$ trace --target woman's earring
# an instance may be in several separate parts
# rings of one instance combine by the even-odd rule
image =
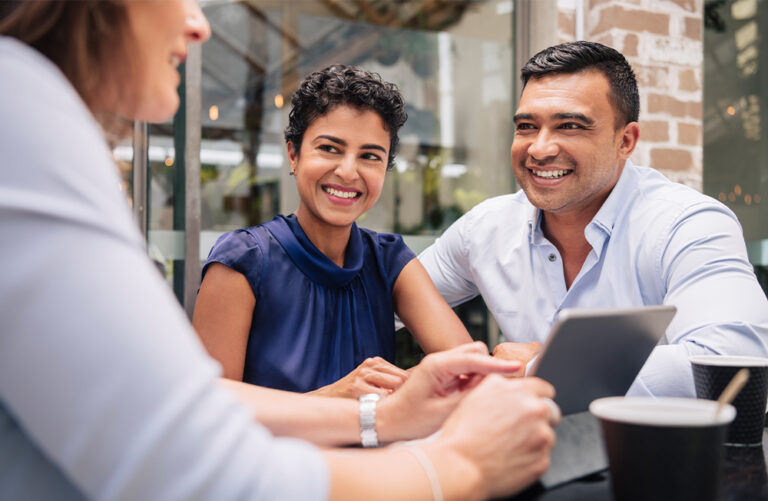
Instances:
[[[291,176],[295,176],[295,170],[291,170],[289,174]]]

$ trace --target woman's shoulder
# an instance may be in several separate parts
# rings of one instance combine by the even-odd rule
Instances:
[[[274,254],[270,252],[270,234],[262,224],[251,227],[241,228],[222,234],[217,240],[211,249],[202,270],[202,276],[204,277],[209,267],[215,263],[220,263],[244,275],[251,285],[256,295],[260,285],[265,279],[265,274],[270,269],[269,262],[275,259]]]
[[[370,266],[375,262],[375,266],[381,270],[383,274],[390,277],[392,284],[403,268],[406,264],[416,257],[415,253],[406,245],[401,235],[395,233],[377,232],[362,227],[360,231],[363,240],[368,244],[363,246],[369,250],[364,259],[369,263],[365,266]]]
[[[214,250],[227,246],[233,246],[239,248],[246,249],[255,247],[259,245],[262,231],[259,230],[261,224],[256,226],[240,228],[224,233],[218,237],[212,249]]]
[[[13,38],[0,36],[0,73],[3,77],[0,81],[0,90],[4,96],[13,96],[3,100],[3,118],[10,118],[5,122],[16,126],[25,125],[38,132],[38,137],[43,136],[49,130],[56,130],[56,134],[50,137],[43,144],[62,136],[67,137],[74,133],[82,134],[84,128],[89,128],[98,143],[103,143],[100,127],[87,108],[77,92],[58,67],[35,49]],[[14,111],[23,118],[13,117]],[[66,127],[61,127],[66,121]]]
[[[236,229],[223,234],[216,240],[209,253],[206,264],[213,262],[220,262],[231,267],[235,264],[242,266],[249,262],[253,264],[262,262],[268,254],[268,246],[269,234],[264,225],[259,225]]]
[[[401,248],[406,246],[401,235],[400,234],[384,232],[377,232],[373,230],[365,228],[359,228],[362,238],[378,248],[386,250],[392,250]]]

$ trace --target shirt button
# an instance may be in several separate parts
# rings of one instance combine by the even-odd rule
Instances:
[[[551,263],[552,262],[556,261],[557,258],[555,254],[553,253],[551,253],[548,255],[548,259]]]

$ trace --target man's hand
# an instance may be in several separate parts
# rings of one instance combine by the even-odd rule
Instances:
[[[389,397],[379,402],[377,413],[377,425],[381,441],[386,442],[424,437],[436,431],[465,395],[480,383],[486,374],[497,373],[509,375],[520,370],[520,363],[490,357],[486,345],[480,342],[476,342],[459,346],[450,350],[431,354],[424,358],[418,366],[413,369],[408,380]]]
[[[493,356],[501,359],[519,361],[522,365],[520,369],[511,376],[517,377],[521,377],[525,375],[527,365],[531,360],[537,356],[542,347],[541,343],[533,341],[528,343],[519,343],[507,342],[498,344],[493,352]]]
[[[385,360],[379,357],[372,357],[363,361],[357,368],[341,379],[331,384],[318,389],[310,393],[315,395],[324,396],[350,398],[357,398],[361,395],[371,393],[386,395],[400,387],[409,377],[408,373]]]

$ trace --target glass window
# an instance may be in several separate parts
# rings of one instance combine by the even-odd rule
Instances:
[[[184,117],[184,65],[179,69],[183,79],[179,89],[181,100],[180,111],[171,119],[163,123],[149,125],[145,124],[135,124],[133,138],[128,138],[115,147],[113,154],[125,183],[126,193],[140,229],[146,232],[148,254],[174,291],[179,301],[183,303],[184,294],[185,230],[184,203],[185,167],[177,151],[183,151],[185,138],[184,130],[177,125]]]
[[[406,101],[409,119],[400,133],[401,139],[396,168],[388,173],[385,188],[376,206],[360,218],[360,225],[376,230],[402,233],[417,252],[473,205],[491,196],[511,192],[514,180],[508,165],[513,130],[511,120],[515,80],[513,75],[511,2],[467,2],[375,1],[361,2],[221,2],[204,6],[214,34],[203,47],[202,217],[202,241],[211,244],[221,232],[270,220],[278,213],[292,213],[299,204],[294,181],[289,176],[282,132],[287,122],[290,96],[301,79],[311,72],[336,63],[361,66],[398,85]]]
[[[768,2],[755,0],[722,1],[713,0],[705,2],[704,69],[705,74],[704,97],[704,191],[729,206],[737,215],[743,227],[749,254],[764,287],[768,290],[768,187],[768,50],[763,34],[768,30]]]
[[[512,1],[443,1],[383,0],[351,1],[311,0],[299,2],[250,1],[242,2],[209,0],[201,2],[212,29],[212,37],[202,48],[201,228],[200,255],[203,260],[218,236],[227,231],[268,221],[279,213],[291,214],[299,205],[294,179],[290,177],[283,135],[287,122],[292,92],[307,74],[333,64],[357,65],[379,73],[383,79],[398,85],[406,102],[409,119],[401,131],[396,167],[389,172],[379,202],[358,220],[360,225],[374,230],[403,234],[407,244],[418,253],[463,213],[486,198],[513,191],[514,181],[509,164],[515,88]],[[154,228],[169,229],[173,213],[174,186],[159,173],[172,174],[162,163],[153,166],[153,200]],[[464,305],[457,311],[475,338],[494,341],[499,333],[480,298]],[[171,130],[167,130],[150,145],[170,144]],[[397,349],[407,357],[414,351],[412,346]],[[399,336],[399,343],[412,343],[410,336]],[[413,362],[400,358],[404,366]]]

